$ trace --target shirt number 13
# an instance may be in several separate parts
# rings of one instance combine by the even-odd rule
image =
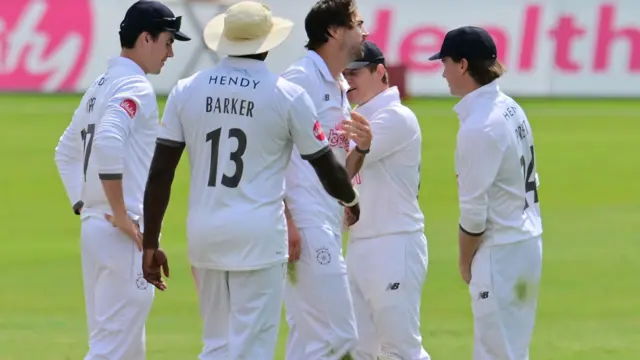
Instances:
[[[228,132],[228,139],[234,138],[238,141],[238,146],[236,150],[230,153],[229,158],[235,165],[235,171],[233,175],[229,176],[223,173],[221,184],[226,187],[231,188],[236,188],[239,184],[242,177],[244,166],[242,157],[246,151],[247,141],[246,134],[240,129],[236,128],[231,128]],[[219,128],[206,134],[206,142],[211,142],[211,156],[208,183],[208,187],[215,187],[217,182],[218,162],[219,150],[222,128]]]

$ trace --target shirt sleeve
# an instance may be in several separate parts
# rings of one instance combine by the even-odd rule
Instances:
[[[185,142],[184,134],[182,125],[179,114],[178,95],[179,95],[178,84],[173,88],[168,97],[165,107],[162,119],[157,141],[160,144],[171,146],[182,146]]]
[[[409,129],[403,121],[403,119],[398,119],[401,114],[391,110],[382,110],[375,114],[369,121],[373,137],[369,152],[365,158],[365,163],[375,162],[393,153],[418,134],[411,134]]]
[[[100,179],[104,180],[115,179],[121,179],[124,169],[125,144],[135,121],[142,121],[157,105],[153,90],[148,82],[132,76],[117,87],[108,102],[105,111],[96,131],[93,147],[94,157]]]
[[[460,132],[457,141],[457,158],[460,217],[459,223],[461,230],[469,234],[478,236],[484,233],[486,225],[488,206],[488,189],[495,180],[497,173],[502,161],[503,153],[502,145],[487,132],[481,129],[468,129]]]
[[[330,150],[328,141],[318,120],[316,109],[307,93],[303,91],[293,101],[289,113],[289,127],[291,135],[296,146],[303,159],[308,160],[312,160],[325,153]]]
[[[294,67],[287,70],[281,74],[282,78],[303,88],[314,103],[319,99],[320,90],[318,84],[314,84],[314,81],[304,69],[296,67]]]
[[[83,153],[82,128],[79,112],[79,108],[75,111],[70,123],[60,138],[56,148],[54,157],[56,165],[68,198],[73,206],[81,200],[81,196],[83,181]]]

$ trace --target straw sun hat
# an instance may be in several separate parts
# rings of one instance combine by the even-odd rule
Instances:
[[[289,37],[294,23],[289,20],[273,16],[269,7],[262,3],[251,1],[242,1],[229,7],[225,13],[216,16],[208,22],[204,30],[203,37],[207,47],[219,53],[233,56],[258,54],[266,52],[276,47]]]

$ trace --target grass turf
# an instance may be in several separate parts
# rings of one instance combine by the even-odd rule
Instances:
[[[640,288],[637,276],[640,271],[638,236],[635,231],[640,219],[640,187],[635,179],[640,163],[637,149],[640,130],[640,103],[636,100],[554,100],[522,100],[534,130],[544,229],[544,266],[538,317],[532,348],[531,359],[566,360],[635,359],[640,350]],[[0,259],[0,360],[65,359],[82,359],[87,347],[79,254],[79,219],[72,215],[53,161],[53,150],[79,100],[75,95],[4,95],[0,96],[4,139],[0,145],[4,175],[0,179],[0,217],[4,235]],[[422,331],[425,346],[434,359],[458,360],[470,358],[472,330],[468,293],[457,272],[457,202],[453,164],[453,150],[458,121],[451,109],[453,99],[417,99],[409,102],[421,121],[423,137],[421,204],[426,216],[430,258],[428,278],[423,294]],[[195,359],[200,349],[200,323],[194,285],[187,261],[184,235],[188,174],[183,160],[175,185],[163,232],[165,245],[172,262],[172,274],[168,291],[157,295],[147,326],[148,358],[152,360]],[[276,359],[282,359],[287,328],[283,321]]]

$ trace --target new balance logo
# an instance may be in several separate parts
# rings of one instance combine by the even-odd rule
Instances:
[[[480,292],[478,298],[481,299],[487,299],[489,296],[489,292],[487,291],[482,291],[484,292]]]
[[[401,283],[395,282],[397,283],[389,283],[386,289],[387,291],[396,290],[399,288],[400,284]]]

